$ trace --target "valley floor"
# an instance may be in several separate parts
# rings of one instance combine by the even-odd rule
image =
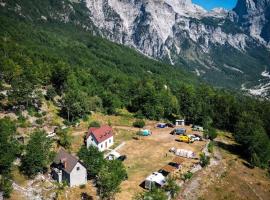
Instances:
[[[188,181],[182,181],[180,177],[199,163],[199,159],[189,159],[183,158],[182,170],[175,173],[174,176],[178,178],[178,182],[181,186],[181,190],[178,198],[180,200],[212,200],[227,199],[234,200],[251,199],[268,200],[270,196],[270,179],[265,170],[257,168],[251,169],[248,164],[239,154],[238,146],[229,133],[219,132],[219,136],[215,140],[214,152],[213,152],[210,165],[194,173],[193,177]],[[191,144],[183,143],[177,141],[177,136],[171,135],[172,128],[159,129],[155,127],[157,121],[147,121],[147,128],[152,131],[152,135],[147,137],[141,137],[136,141],[134,137],[139,129],[132,127],[133,118],[117,116],[106,116],[99,114],[93,114],[90,120],[97,120],[104,124],[110,122],[114,130],[115,140],[114,148],[120,146],[117,150],[120,154],[128,156],[124,163],[128,173],[128,179],[121,184],[121,191],[116,196],[116,200],[128,200],[133,198],[135,194],[145,191],[142,186],[145,178],[153,172],[157,171],[170,162],[175,156],[167,150],[173,147],[195,151],[197,158],[207,144],[207,141],[198,141]],[[11,198],[13,200],[28,200],[51,199],[57,193],[58,199],[65,200],[81,199],[83,195],[93,199],[97,199],[96,190],[91,180],[85,187],[59,189],[55,183],[53,183],[48,175],[40,176],[34,180],[28,180],[19,173],[16,167],[13,169],[14,183],[14,191]],[[75,154],[83,143],[83,137],[87,130],[87,126],[88,122],[81,122],[80,125],[71,129],[73,139],[71,151]],[[188,134],[192,132],[191,128],[186,126]]]

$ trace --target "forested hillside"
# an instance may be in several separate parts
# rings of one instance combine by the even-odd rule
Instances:
[[[88,116],[93,111],[99,111],[109,114],[117,114],[117,108],[126,108],[137,116],[143,118],[172,120],[182,116],[192,123],[200,124],[207,128],[213,127],[230,131],[234,133],[236,140],[243,146],[243,154],[253,165],[266,167],[270,158],[270,105],[269,101],[252,98],[233,92],[217,89],[203,83],[192,75],[178,68],[158,62],[130,49],[95,36],[72,24],[53,21],[32,22],[14,14],[1,13],[0,18],[0,80],[1,100],[0,111],[19,113],[26,109],[38,109],[44,98],[55,103],[61,110],[60,114],[66,121],[66,125]],[[10,138],[6,137],[1,137],[0,151],[8,152]],[[1,134],[6,133],[7,122],[3,121],[0,130]],[[7,165],[11,160],[0,160],[0,169]]]

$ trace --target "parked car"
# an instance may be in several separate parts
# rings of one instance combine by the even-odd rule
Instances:
[[[192,128],[193,131],[202,131],[200,132],[204,131],[203,127],[196,125],[195,124]]]
[[[194,136],[195,134],[195,136],[200,138],[200,141],[204,140],[202,139],[204,138],[200,135],[195,133]]]
[[[172,133],[172,134],[177,135],[182,135],[186,133],[186,129],[184,128],[177,128],[173,130]]]
[[[152,134],[150,130],[144,129],[145,130],[140,130],[138,133],[138,135],[145,136],[150,136]]]
[[[191,139],[189,140],[192,140],[193,142],[196,141],[200,141],[202,139],[199,137],[194,136],[196,135],[191,134],[187,136]]]
[[[179,141],[188,143],[192,143],[193,141],[191,138],[186,135],[180,135],[179,137]]]

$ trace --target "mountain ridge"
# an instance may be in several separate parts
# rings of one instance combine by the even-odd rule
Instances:
[[[269,46],[267,39],[269,34],[267,27],[268,20],[265,16],[269,4],[268,0],[261,2],[240,0],[232,11],[221,9],[214,9],[211,11],[207,11],[188,0],[178,1],[171,0],[157,1],[145,1],[141,0],[133,1],[103,0],[93,1],[87,0],[86,4],[89,10],[93,13],[90,17],[95,25],[101,30],[107,30],[100,33],[105,37],[116,42],[130,46],[149,56],[162,60],[173,65],[180,64],[186,66],[186,69],[194,73],[209,82],[218,86],[224,87],[239,88],[243,84],[248,84],[250,89],[258,86],[261,73],[270,68],[266,65],[270,60],[266,57],[270,57]],[[232,57],[233,62],[227,59],[223,59],[222,56],[216,57],[216,49],[223,50],[224,57]],[[257,58],[252,51],[260,51],[261,58]],[[264,91],[260,95],[268,95],[268,91]],[[240,12],[246,4],[245,12]],[[255,69],[251,70],[250,62]],[[217,82],[215,77],[220,77]],[[232,55],[229,53],[237,51]],[[246,19],[245,23],[242,19]],[[108,9],[110,14],[107,13]]]
[[[12,10],[22,17],[45,22],[51,20],[60,21],[64,23],[72,23],[85,29],[94,35],[99,35],[112,41],[131,47],[148,56],[179,67],[183,67],[208,82],[218,87],[224,87],[234,89],[243,89],[248,92],[257,88],[262,89],[259,96],[268,96],[270,88],[268,87],[270,80],[265,80],[261,73],[270,71],[270,58],[269,43],[270,33],[268,16],[270,12],[269,0],[258,1],[254,0],[239,0],[235,8],[230,11],[223,9],[215,9],[207,11],[197,5],[193,4],[191,0],[183,0],[179,1],[173,0],[154,1],[144,0],[78,0],[50,1],[49,6],[37,0],[31,1],[32,5],[23,0],[15,0],[9,1],[1,0],[1,6]]]

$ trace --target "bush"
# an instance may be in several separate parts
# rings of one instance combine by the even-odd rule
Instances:
[[[48,100],[53,100],[56,95],[57,97],[57,94],[53,86],[50,85],[49,87],[48,85],[46,97]]]
[[[40,118],[44,115],[43,114],[38,112],[37,111],[34,115],[35,117]]]
[[[167,191],[168,191],[173,199],[176,197],[179,192],[180,188],[177,184],[175,180],[176,179],[170,178],[167,180],[167,182],[164,188],[166,192]]]
[[[98,127],[99,128],[101,126],[99,122],[97,121],[93,121],[89,123],[89,128],[92,127]]]
[[[87,122],[89,120],[89,116],[88,115],[84,115],[82,120],[85,122]]]
[[[147,191],[137,194],[134,198],[134,200],[167,200],[168,198],[168,197],[163,189],[162,189],[155,187],[151,189],[152,190]]]
[[[3,197],[8,198],[9,198],[11,193],[12,193],[13,188],[12,186],[12,182],[10,177],[2,176],[0,174],[0,191],[3,192]],[[0,197],[1,199],[1,195]]]
[[[42,125],[44,122],[44,120],[42,119],[37,119],[36,122],[38,125]]]
[[[205,153],[201,153],[203,154],[200,154],[200,164],[202,167],[206,167],[205,166],[209,165],[210,161],[210,157],[205,155]]]
[[[206,133],[208,137],[210,140],[214,140],[217,136],[217,132],[216,129],[210,127],[207,131]]]
[[[72,141],[72,137],[70,133],[69,134],[68,129],[61,130],[61,128],[58,132],[57,130],[57,134],[59,137],[59,141],[58,141],[60,145],[66,149],[70,149],[71,147]]]
[[[189,171],[183,175],[182,180],[184,180],[184,181],[192,178],[193,174],[193,173]]]
[[[133,124],[133,126],[138,128],[142,128],[146,125],[145,124],[144,120],[136,120]]]
[[[28,126],[27,119],[20,113],[18,117],[17,122],[19,127],[26,128]]]
[[[208,151],[211,153],[213,153],[214,143],[213,141],[210,141],[208,145]]]

